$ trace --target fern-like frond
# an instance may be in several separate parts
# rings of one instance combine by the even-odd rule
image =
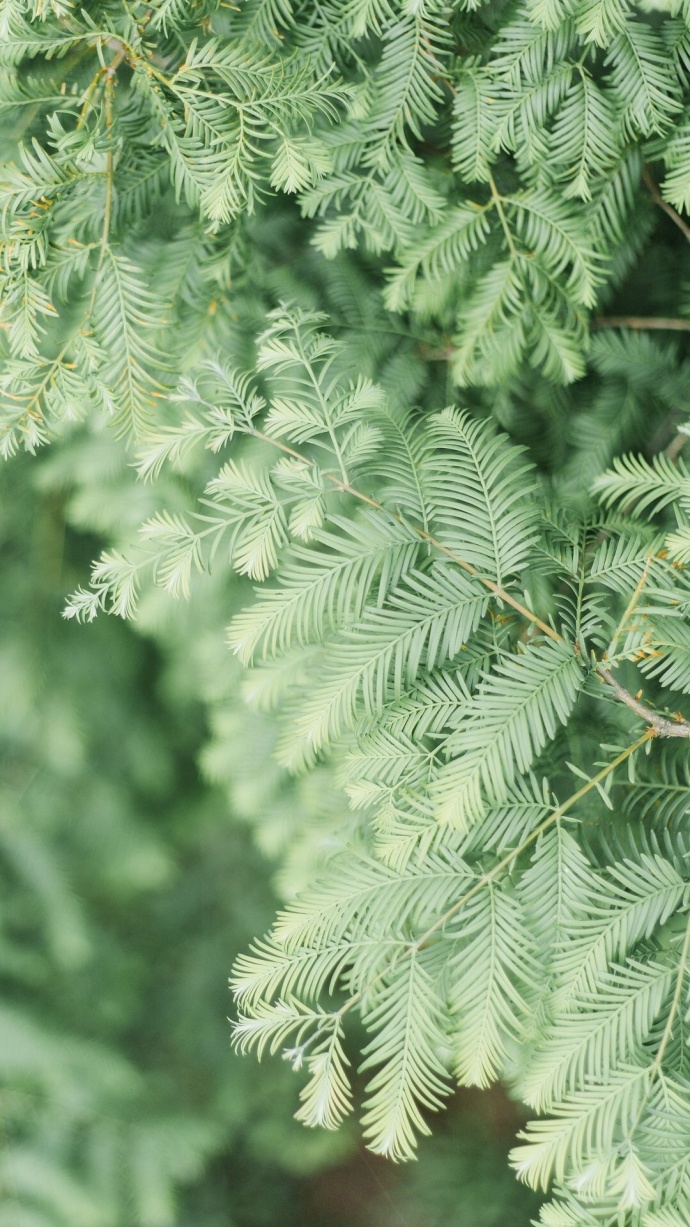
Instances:
[[[574,41],[574,29],[567,12],[560,11],[559,20],[553,22],[553,27],[530,20],[524,12],[502,27],[492,53],[491,66],[492,74],[514,86],[529,85],[539,80],[549,72],[555,64],[566,59]]]
[[[316,640],[361,617],[373,587],[379,604],[412,566],[419,551],[419,541],[403,526],[384,526],[377,517],[365,512],[358,521],[331,520],[338,532],[319,531],[312,549],[293,544],[277,577],[279,587],[261,590],[261,599],[236,616],[229,630],[229,644],[245,663],[249,662],[261,646],[265,655],[282,655],[295,643],[303,644]]]
[[[198,517],[209,522],[210,531],[215,535],[214,551],[221,536],[228,528],[232,529],[231,559],[236,570],[255,579],[265,579],[275,568],[281,548],[287,544],[287,526],[284,505],[267,475],[260,470],[228,461],[207,487],[208,498],[203,501],[211,513]]]
[[[370,858],[347,853],[333,861],[330,871],[302,898],[296,900],[279,917],[272,938],[289,952],[305,945],[320,945],[325,941],[343,940],[348,935],[356,940],[359,932],[370,938],[373,931],[380,937],[401,939],[413,928],[421,931],[438,917],[471,879],[471,872],[458,853],[431,855],[421,866],[409,865],[401,874]]]
[[[553,830],[545,832],[539,839],[530,865],[520,879],[519,892],[529,927],[534,936],[541,960],[550,979],[553,968],[553,960],[573,928],[576,918],[585,913],[593,894],[597,888],[597,879],[574,835],[560,822]]]
[[[168,366],[157,335],[164,324],[163,304],[158,303],[147,289],[139,272],[130,260],[108,247],[105,251],[102,266],[96,278],[93,320],[96,337],[106,358],[98,374],[110,397],[114,414],[121,431],[139,438],[150,424],[156,399],[163,392],[159,374]]]
[[[414,1157],[418,1134],[428,1134],[431,1128],[421,1112],[438,1110],[449,1091],[446,1071],[437,1053],[444,1042],[442,1003],[423,964],[421,954],[412,953],[377,996],[376,1004],[366,1013],[365,1022],[376,1034],[364,1050],[365,1059],[362,1071],[381,1066],[367,1084],[363,1127],[370,1149],[399,1161]]]
[[[370,804],[384,792],[389,799],[398,789],[408,790],[423,786],[428,781],[433,765],[433,752],[398,731],[394,734],[384,727],[359,737],[357,748],[348,755],[343,766],[343,782],[352,804]]]
[[[460,951],[449,959],[446,972],[451,986],[450,995],[453,1011],[453,1058],[456,1075],[461,1084],[487,1087],[500,1073],[506,1060],[508,1040],[520,1037],[527,1007],[523,994],[534,973],[532,940],[514,898],[502,889],[491,887],[471,901],[448,932],[448,936],[458,936],[462,943]]]
[[[663,455],[657,455],[650,462],[638,456],[615,457],[612,470],[597,478],[593,487],[605,507],[611,507],[621,503],[638,515],[646,511],[657,512],[677,501],[683,500],[690,505],[690,476],[682,459],[673,462]]]
[[[639,1045],[644,1043],[674,986],[675,976],[673,967],[653,962],[642,964],[630,959],[624,968],[616,968],[599,976],[591,994],[572,999],[568,1013],[558,1017],[533,1058],[520,1088],[526,1102],[539,1111],[547,1110],[566,1093],[589,1083],[606,1083],[617,1066],[635,1058]]]
[[[553,1176],[561,1182],[573,1171],[578,1177],[604,1156],[611,1156],[617,1143],[620,1119],[633,1118],[643,1103],[648,1075],[647,1067],[627,1065],[618,1070],[602,1085],[593,1085],[551,1106],[553,1116],[548,1119],[530,1122],[526,1130],[518,1135],[524,1142],[511,1153],[511,1159],[519,1177],[537,1188],[548,1189]]]
[[[568,197],[577,197],[591,201],[594,187],[615,161],[619,151],[615,128],[615,112],[608,97],[582,68],[580,74],[568,91],[556,119],[550,136],[558,153],[557,173],[564,183],[564,194]]]
[[[448,409],[432,418],[429,428],[429,440],[434,449],[433,466],[425,482],[433,508],[432,524],[438,539],[462,559],[502,585],[524,567],[536,538],[535,488],[530,467],[519,459],[519,452],[508,444],[506,438],[457,410]]]
[[[320,678],[305,701],[295,721],[295,729],[310,749],[317,750],[330,743],[365,713],[370,717],[383,714],[384,707],[413,683],[420,668],[429,669],[453,659],[474,631],[487,608],[488,596],[476,583],[458,571],[438,565],[431,574],[409,572],[401,585],[392,592],[385,608],[368,608],[360,622],[344,629],[337,641],[327,646]]]
[[[642,671],[646,676],[658,678],[669,689],[690,693],[690,629],[681,618],[664,618],[658,617],[652,619],[644,634],[637,658]]]
[[[686,117],[683,122],[676,126],[672,136],[665,148],[664,157],[666,173],[661,189],[665,200],[679,210],[687,212],[690,207],[690,126]]]
[[[588,562],[586,580],[588,584],[600,584],[613,591],[623,594],[634,590],[643,572],[647,569],[650,587],[654,585],[655,579],[663,575],[662,564],[655,556],[661,551],[662,543],[660,538],[636,533],[623,532],[619,534],[612,534],[596,546]]]
[[[310,1076],[309,1080],[300,1093],[301,1106],[294,1116],[309,1128],[322,1127],[330,1130],[337,1129],[352,1110],[351,1092],[346,1072],[348,1061],[343,1048],[341,1027],[338,1022],[328,1035],[318,1041],[305,1058],[305,1064]]]
[[[353,956],[358,953],[349,939],[337,937],[332,941],[314,946],[299,946],[292,950],[286,950],[281,943],[269,938],[254,944],[250,953],[239,956],[236,961],[230,983],[240,1008],[251,1011],[260,1000],[272,1000],[283,997],[295,997],[307,1002],[317,1000],[324,990],[333,992]]]
[[[446,746],[451,759],[441,771],[435,789],[441,820],[464,830],[483,817],[490,805],[505,801],[508,789],[518,774],[528,770],[539,752],[554,735],[559,724],[567,721],[584,680],[581,664],[574,652],[564,644],[548,641],[537,647],[531,644],[516,656],[504,658],[484,680],[461,716]]]
[[[636,784],[627,788],[624,800],[624,812],[630,818],[638,815],[642,821],[653,822],[658,829],[681,821],[690,806],[690,770],[684,752],[675,752],[669,746],[659,758],[655,758],[642,776],[637,778]]]
[[[576,6],[576,27],[579,34],[588,42],[593,42],[602,47],[606,47],[616,35],[625,29],[628,6],[624,0],[582,0]]]
[[[387,27],[383,54],[374,76],[374,104],[368,126],[374,146],[368,156],[375,161],[386,160],[392,143],[406,141],[408,133],[421,140],[423,126],[433,123],[442,94],[437,78],[443,71],[440,59],[447,36],[445,25],[430,16],[414,14],[408,21],[395,23]]]
[[[672,864],[661,856],[642,856],[638,862],[621,862],[610,870],[608,877],[599,879],[597,900],[590,898],[581,915],[574,917],[569,941],[564,943],[555,960],[554,969],[559,985],[553,1004],[560,1011],[575,999],[596,994],[599,976],[606,972],[611,962],[622,963],[642,939],[648,936],[682,905],[687,895],[687,886]]]
[[[555,278],[567,272],[565,286],[573,301],[586,306],[594,306],[596,288],[601,278],[597,257],[580,217],[571,204],[555,201],[549,193],[537,189],[509,199],[509,203],[515,211],[517,235],[527,248],[538,252],[540,259]]]
[[[407,306],[414,293],[416,280],[420,274],[426,279],[434,280],[443,277],[467,260],[486,241],[491,229],[486,208],[463,203],[448,211],[442,222],[431,230],[423,239],[405,248],[399,266],[391,271],[385,301],[389,310],[400,311]]]
[[[496,95],[491,75],[485,70],[469,62],[460,74],[456,87],[453,124],[453,164],[464,181],[470,183],[485,183],[489,181],[491,164],[495,161],[494,140],[498,117],[496,113]]]
[[[628,129],[648,135],[654,132],[662,132],[670,126],[681,108],[678,96],[678,86],[662,42],[655,30],[645,23],[633,21],[628,17],[623,27],[610,43],[606,62],[611,65],[611,81],[625,107],[624,122]]]

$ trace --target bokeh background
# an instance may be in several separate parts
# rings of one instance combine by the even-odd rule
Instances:
[[[513,1179],[505,1159],[522,1114],[500,1091],[460,1093],[420,1148],[420,1162],[398,1168],[361,1150],[356,1124],[337,1134],[306,1130],[292,1120],[300,1083],[284,1061],[241,1059],[230,1050],[228,975],[235,954],[266,928],[275,907],[271,851],[284,850],[290,835],[278,827],[257,851],[249,819],[277,786],[265,764],[261,725],[242,715],[233,660],[214,629],[204,633],[204,612],[212,599],[232,600],[232,593],[203,593],[196,605],[147,608],[137,629],[108,617],[83,628],[60,617],[65,595],[83,579],[101,543],[92,531],[116,519],[140,519],[146,492],[134,487],[112,438],[79,438],[39,459],[16,457],[0,471],[0,1227],[505,1227],[527,1227],[537,1201]],[[209,694],[216,728],[206,728]]]

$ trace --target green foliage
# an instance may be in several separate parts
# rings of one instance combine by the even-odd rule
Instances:
[[[3,902],[0,927],[2,1144],[0,1148],[0,1223],[36,1227],[167,1227],[190,1220],[201,1227],[302,1227],[307,1199],[328,1192],[330,1200],[308,1216],[314,1227],[352,1227],[353,1217],[336,1195],[339,1180],[359,1188],[367,1174],[342,1168],[357,1149],[353,1135],[305,1131],[290,1119],[298,1100],[292,1072],[284,1063],[261,1071],[231,1052],[227,1033],[226,974],[228,957],[267,921],[272,905],[264,868],[219,792],[200,785],[192,758],[204,729],[198,699],[233,687],[232,659],[220,645],[211,658],[199,642],[196,615],[193,635],[169,634],[165,658],[113,619],[83,631],[59,619],[61,584],[83,566],[87,544],[65,528],[59,474],[38,468],[43,493],[32,494],[31,474],[23,464],[3,472],[0,528],[2,700],[0,704],[0,874]],[[462,1191],[453,1172],[444,1181],[455,1194],[457,1221],[483,1203],[487,1223],[499,1223],[501,1206],[529,1207],[499,1163],[508,1144],[487,1133],[483,1141],[499,1191],[487,1201],[481,1174]],[[473,1147],[460,1118],[445,1139],[427,1139],[430,1163],[444,1169],[444,1146]],[[315,1124],[324,1100],[316,1077],[313,1098],[299,1118]],[[428,1221],[442,1222],[443,1201],[428,1190],[424,1194]],[[373,1198],[358,1225],[372,1227],[384,1220]],[[407,1187],[400,1180],[387,1196],[404,1202]],[[307,1058],[315,1073],[320,1054]],[[241,871],[242,891],[231,888]]]
[[[533,1106],[556,1117],[529,1127],[514,1160],[520,1174],[540,1187],[573,1180],[598,1164],[582,1195],[618,1199],[623,1209],[676,1193],[655,1140],[659,1095],[681,1090],[678,1039],[688,954],[685,847],[632,835],[650,808],[656,759],[639,757],[653,736],[686,738],[689,726],[640,703],[616,677],[631,666],[677,690],[687,685],[686,580],[668,541],[640,522],[639,507],[675,505],[678,535],[685,525],[683,471],[664,461],[649,467],[651,495],[639,483],[632,503],[629,471],[645,473],[642,460],[600,478],[601,496],[626,508],[618,517],[554,513],[523,454],[492,426],[451,410],[417,419],[401,414],[396,435],[413,467],[385,472],[350,408],[366,399],[365,431],[376,440],[389,431],[392,409],[378,389],[346,370],[347,347],[319,332],[316,317],[277,309],[258,343],[257,369],[264,374],[265,397],[253,396],[244,378],[208,370],[186,384],[187,415],[178,428],[153,435],[140,454],[142,472],[151,472],[164,453],[187,464],[192,446],[216,450],[216,423],[232,424],[232,447],[249,444],[252,481],[236,481],[241,461],[225,463],[205,487],[215,498],[232,470],[233,535],[227,560],[242,574],[251,548],[255,578],[275,572],[229,630],[236,653],[255,666],[260,704],[280,707],[279,756],[295,770],[326,750],[356,807],[347,850],[330,852],[316,880],[297,896],[265,942],[236,966],[240,1047],[284,1048],[293,1065],[310,1069],[299,1118],[333,1128],[352,1107],[341,1028],[356,1009],[372,1035],[362,1069],[377,1068],[365,1091],[364,1131],[373,1150],[406,1159],[448,1090],[448,1074],[482,1087],[502,1073]],[[131,575],[149,575],[163,589],[182,548],[199,571],[209,566],[218,531],[204,495],[197,511],[144,523],[139,544],[95,564],[93,588],[78,592],[66,613],[89,619],[101,608],[119,610]],[[576,842],[579,822],[606,824],[625,789],[631,847],[612,859]],[[595,728],[615,722],[594,776],[581,747],[583,717]],[[307,533],[294,507],[317,496],[321,506]],[[528,575],[546,616],[532,612]],[[628,1129],[629,1149],[618,1162],[620,1129]],[[630,797],[645,798],[639,814]]]
[[[690,693],[690,493],[681,452],[689,407],[685,351],[646,334],[656,327],[686,334],[687,224],[676,211],[687,205],[688,6],[541,0],[509,5],[247,3],[241,11],[170,3],[27,12],[5,5],[4,96],[9,116],[3,210],[4,452],[36,447],[57,432],[75,521],[106,536],[106,548],[64,612],[87,623],[103,611],[140,619],[169,649],[177,634],[220,642],[222,621],[239,666],[229,689],[206,693],[214,736],[202,759],[280,865],[277,881],[286,905],[271,932],[235,965],[238,1046],[282,1053],[307,1074],[298,1119],[337,1128],[360,1094],[348,1084],[363,1023],[364,1135],[373,1151],[407,1160],[455,1081],[481,1087],[500,1077],[536,1112],[512,1158],[520,1178],[554,1195],[541,1212],[544,1225],[654,1227],[689,1217],[687,1152],[688,880],[685,694]],[[89,465],[110,417],[133,450],[142,483],[102,472],[106,501]],[[164,598],[191,595],[196,631]],[[298,195],[299,210],[270,192]]]
[[[31,498],[25,466],[3,480],[2,541],[2,650],[0,871],[3,899],[0,939],[3,1140],[0,1152],[1,1212],[6,1222],[48,1227],[136,1224],[165,1225],[178,1220],[181,1198],[215,1156],[234,1147],[237,1127],[255,1129],[252,1082],[221,1059],[227,1045],[218,982],[228,941],[238,942],[253,929],[227,899],[221,868],[243,854],[256,899],[248,891],[242,907],[258,920],[268,907],[258,866],[253,866],[218,797],[201,793],[193,780],[192,757],[200,732],[193,690],[178,692],[177,703],[131,700],[139,677],[162,672],[153,652],[113,623],[94,628],[87,643],[56,621],[64,526],[53,497]],[[69,541],[64,566],[81,565]]]

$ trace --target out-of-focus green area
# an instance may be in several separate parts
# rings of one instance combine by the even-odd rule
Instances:
[[[253,849],[248,828],[234,820],[225,795],[202,783],[195,764],[207,736],[197,695],[197,661],[184,650],[185,635],[169,636],[167,653],[113,618],[82,628],[61,619],[62,597],[82,572],[95,542],[65,529],[61,496],[40,480],[41,467],[14,460],[0,473],[0,1227],[374,1227],[520,1227],[529,1223],[534,1201],[510,1176],[504,1160],[520,1114],[498,1095],[461,1097],[421,1149],[421,1162],[398,1169],[358,1150],[354,1130],[333,1135],[305,1130],[293,1121],[298,1089],[292,1071],[277,1058],[260,1065],[232,1054],[229,1043],[227,976],[234,954],[266,926],[274,907],[268,883],[270,868]]]

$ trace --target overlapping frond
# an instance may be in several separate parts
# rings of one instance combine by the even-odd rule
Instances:
[[[608,879],[599,883],[599,902],[590,897],[579,916],[573,918],[570,939],[556,955],[554,970],[559,986],[555,996],[559,1010],[582,994],[596,995],[599,975],[605,973],[611,961],[623,962],[634,946],[665,922],[686,898],[687,886],[673,865],[660,856],[653,858],[644,856],[637,862],[622,862],[613,868]]]
[[[404,526],[383,529],[381,521],[366,513],[357,521],[340,520],[333,523],[339,533],[319,532],[315,548],[294,545],[276,579],[280,587],[262,590],[260,600],[236,616],[229,631],[229,643],[245,664],[250,661],[260,646],[267,656],[282,655],[295,643],[303,644],[322,639],[324,635],[360,618],[373,587],[380,602],[391,589],[395,589],[402,573],[410,569],[419,550],[419,543]]]
[[[462,713],[446,746],[450,760],[442,770],[435,788],[442,820],[463,830],[482,818],[491,804],[503,802],[517,774],[527,772],[541,749],[555,736],[558,725],[567,721],[585,677],[578,656],[566,645],[549,642],[538,647],[531,645],[517,655],[503,659],[480,685],[475,695]]]
[[[425,970],[421,955],[416,953],[409,956],[399,971],[379,995],[375,1005],[365,1016],[365,1021],[376,1034],[364,1050],[363,1070],[380,1066],[367,1085],[367,1102],[362,1124],[370,1149],[398,1160],[413,1158],[417,1135],[430,1133],[430,1127],[421,1110],[436,1111],[450,1091],[446,1071],[438,1056],[438,1047],[443,1044],[442,1003],[435,993],[433,983]]]
[[[332,647],[327,647],[322,666],[322,680],[305,702],[295,728],[315,749],[319,749],[355,723],[361,712],[371,717],[381,716],[386,705],[397,698],[414,683],[419,668],[431,669],[453,659],[475,630],[486,609],[488,597],[472,580],[445,567],[439,567],[430,575],[408,573],[403,584],[391,593],[386,608],[365,610],[363,619],[349,627]]]
[[[536,540],[536,492],[529,466],[520,460],[518,450],[507,445],[505,438],[456,410],[449,409],[431,420],[429,433],[434,452],[434,464],[427,480],[433,511],[432,522],[444,544],[480,571],[502,584],[522,569]]]
[[[158,376],[167,365],[159,338],[163,320],[155,314],[161,308],[148,292],[136,270],[127,259],[108,248],[100,271],[95,281],[94,320],[95,335],[105,360],[97,375],[112,397],[114,412],[122,429],[140,437],[150,420],[156,396],[163,388]]]
[[[655,456],[651,463],[638,455],[614,458],[612,470],[597,479],[594,488],[607,507],[623,502],[641,513],[645,511],[657,512],[678,499],[690,499],[690,476],[681,458],[674,463],[663,456]]]
[[[461,942],[460,951],[449,959],[446,970],[452,1007],[456,1014],[453,1059],[455,1074],[462,1085],[489,1086],[501,1072],[507,1059],[509,1040],[521,1037],[527,1006],[522,994],[534,975],[532,939],[515,900],[503,889],[492,887],[474,899],[463,912],[458,935]]]
[[[386,397],[381,386],[346,366],[346,344],[325,333],[321,314],[285,306],[270,312],[257,348],[263,396],[248,377],[210,362],[184,379],[178,397],[189,407],[182,423],[154,431],[141,450],[141,474],[161,481],[167,469],[187,470],[229,448],[192,511],[159,510],[147,520],[134,552],[109,551],[95,567],[92,592],[76,594],[70,612],[86,620],[104,606],[129,615],[148,580],[175,593],[189,590],[192,574],[222,560],[260,581],[254,600],[231,623],[230,643],[243,661],[261,665],[250,687],[259,707],[280,706],[279,760],[302,771],[327,751],[350,803],[349,826],[311,853],[314,868],[267,938],[237,963],[234,984],[241,1010],[237,1044],[278,1051],[307,1072],[298,1118],[335,1128],[351,1105],[347,1074],[347,1014],[357,1008],[371,1034],[364,1066],[376,1070],[365,1093],[363,1125],[371,1148],[404,1160],[447,1094],[451,1076],[482,1086],[510,1069],[520,1094],[554,1119],[531,1126],[517,1168],[531,1183],[579,1179],[599,1197],[647,1196],[655,1169],[644,1131],[653,1128],[657,1074],[676,1052],[676,1015],[688,950],[679,948],[679,920],[689,899],[683,850],[673,843],[688,784],[677,765],[624,778],[620,769],[650,740],[650,731],[606,749],[595,773],[577,746],[588,705],[604,699],[608,714],[620,694],[607,666],[639,668],[643,685],[686,687],[683,570],[670,561],[656,530],[631,517],[632,474],[645,473],[654,510],[674,504],[683,516],[684,470],[664,461],[621,466],[616,515],[570,517],[547,507],[522,449],[478,415],[450,408],[426,417]],[[633,813],[629,844],[612,831],[604,865],[597,865],[570,812],[585,798],[592,811]],[[635,841],[633,826],[659,805],[667,833]],[[625,1156],[618,1152],[621,1131],[633,1117],[641,1123]],[[619,709],[622,730],[637,711],[633,695]],[[617,373],[621,354],[602,351]]]
[[[606,1081],[617,1064],[635,1056],[637,1047],[645,1042],[674,984],[673,968],[655,963],[638,964],[630,960],[626,966],[598,976],[592,992],[572,1000],[570,1011],[558,1018],[545,1042],[541,1045],[521,1086],[526,1101],[538,1111],[560,1100],[564,1093],[587,1080]]]

